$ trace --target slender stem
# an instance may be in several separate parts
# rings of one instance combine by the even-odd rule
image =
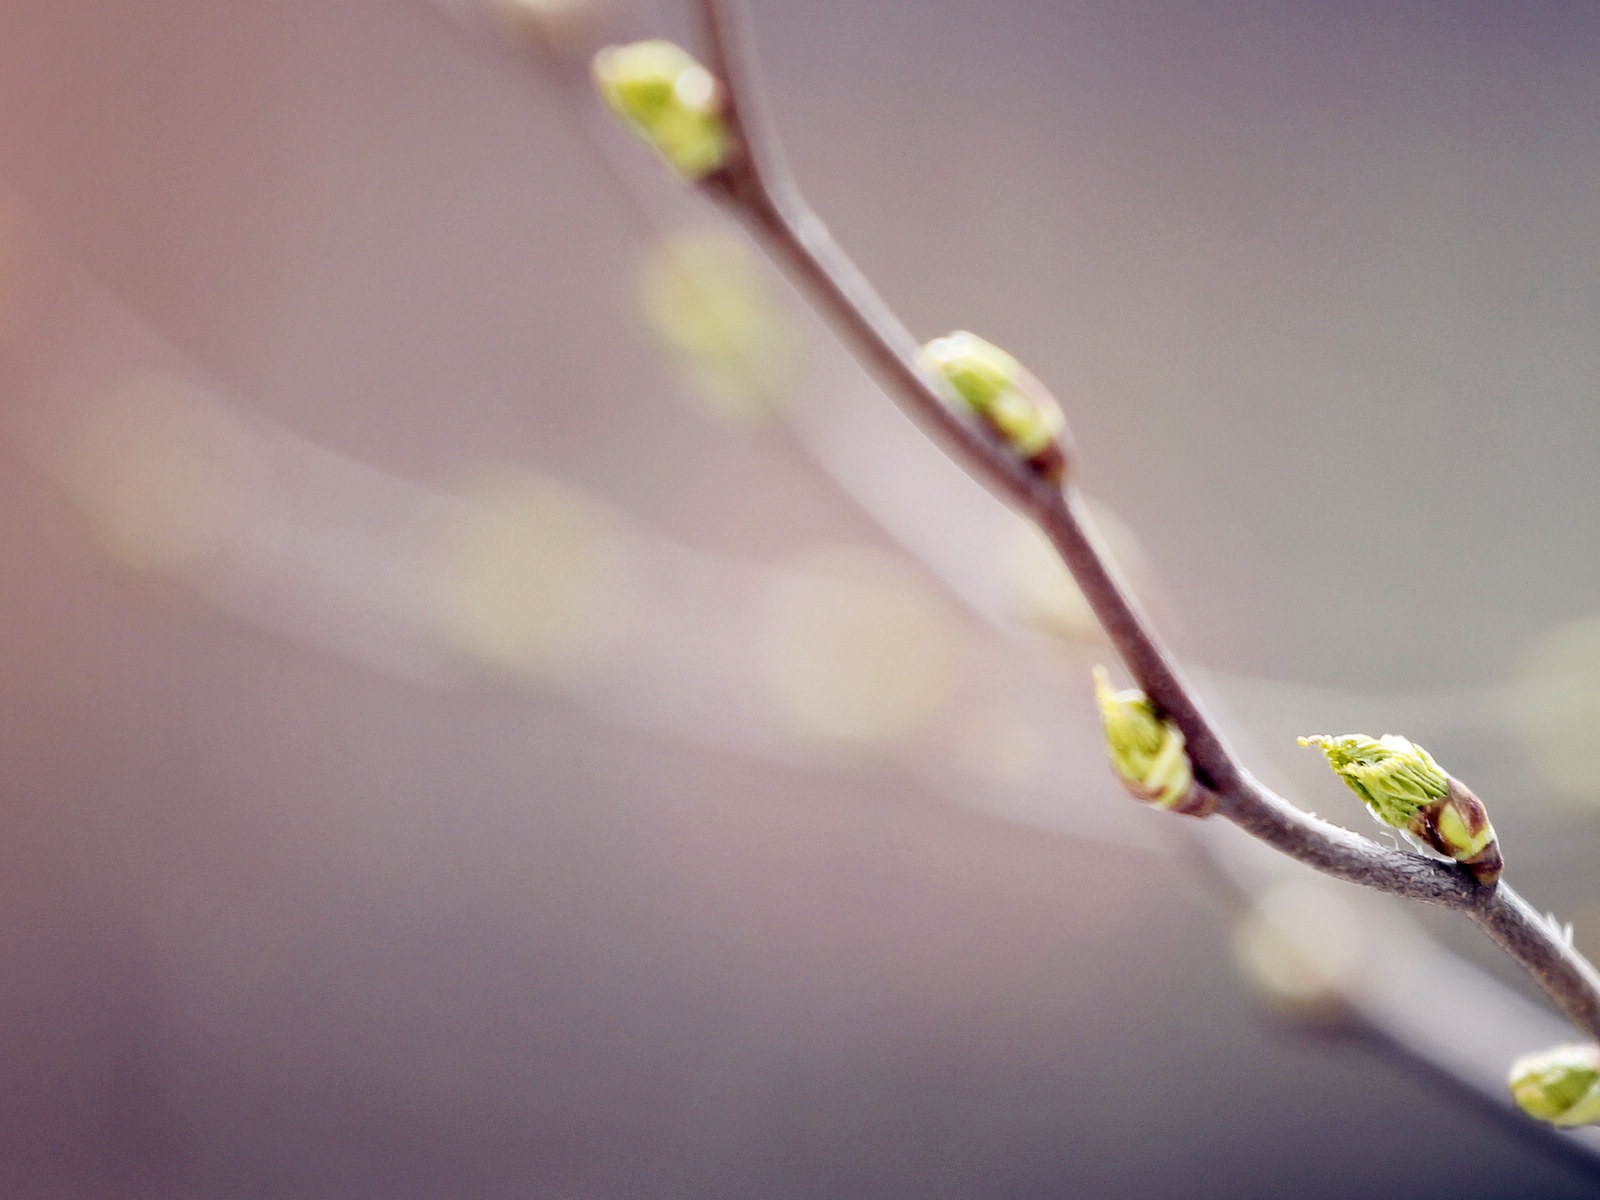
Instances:
[[[1183,731],[1198,780],[1218,796],[1217,811],[1260,840],[1318,871],[1381,891],[1463,911],[1529,972],[1580,1030],[1600,1041],[1600,976],[1557,930],[1507,885],[1481,888],[1456,867],[1390,849],[1298,809],[1254,779],[1238,761],[1085,522],[1075,489],[1052,486],[980,427],[958,416],[916,364],[918,343],[827,231],[791,179],[770,129],[735,0],[697,0],[712,69],[726,90],[726,113],[741,152],[733,162],[703,182],[747,223],[895,398],[939,438],[949,452],[989,489],[1034,521],[1057,550],[1135,680],[1156,706]]]

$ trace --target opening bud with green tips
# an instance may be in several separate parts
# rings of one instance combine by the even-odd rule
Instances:
[[[958,331],[926,343],[918,358],[923,368],[943,380],[991,430],[1035,471],[1056,483],[1063,477],[1067,463],[1065,416],[1049,392],[1007,352],[970,332]]]
[[[1502,873],[1503,861],[1494,831],[1482,802],[1464,785],[1443,771],[1427,751],[1402,737],[1390,734],[1379,738],[1351,734],[1338,736],[1316,735],[1299,738],[1300,745],[1318,745],[1337,774],[1357,793],[1377,820],[1399,830],[1420,847],[1462,864],[1480,885],[1493,885]]]
[[[1159,808],[1200,817],[1208,815],[1215,808],[1215,797],[1195,782],[1183,734],[1172,721],[1160,715],[1142,690],[1113,690],[1104,667],[1096,667],[1093,676],[1111,764],[1122,785],[1136,798]]]
[[[1568,1044],[1521,1057],[1512,1064],[1507,1085],[1515,1102],[1528,1116],[1562,1127],[1572,1127],[1600,1123],[1600,1051],[1594,1044]]]
[[[711,73],[682,48],[665,40],[651,40],[601,49],[593,61],[593,75],[597,88],[609,106],[643,137],[684,178],[694,182],[726,166],[734,143],[725,118],[723,90]]]

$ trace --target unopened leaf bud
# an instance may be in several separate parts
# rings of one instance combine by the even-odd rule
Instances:
[[[733,140],[725,118],[722,88],[709,71],[678,45],[664,40],[650,40],[603,49],[594,57],[593,74],[598,89],[610,107],[641,135],[684,179],[698,180],[727,165]]]
[[[1376,820],[1397,829],[1421,847],[1462,864],[1479,884],[1492,885],[1502,872],[1503,862],[1495,833],[1482,803],[1466,786],[1444,772],[1426,750],[1395,734],[1375,738],[1352,735],[1314,735],[1298,739],[1301,745],[1315,745],[1323,751],[1333,769],[1363,801]]]
[[[968,407],[1020,457],[1046,478],[1059,482],[1066,468],[1065,421],[1061,409],[1050,393],[1007,352],[970,332],[958,331],[926,343],[918,358],[924,369],[942,379]]]
[[[1182,733],[1172,721],[1158,714],[1147,696],[1137,689],[1113,690],[1105,668],[1096,667],[1093,677],[1111,764],[1121,783],[1134,797],[1159,808],[1204,817],[1215,807],[1215,797],[1196,783]]]
[[[1600,1123],[1600,1051],[1594,1044],[1568,1044],[1521,1057],[1514,1062],[1509,1072],[1508,1087],[1515,1102],[1526,1115],[1562,1127],[1570,1127]]]

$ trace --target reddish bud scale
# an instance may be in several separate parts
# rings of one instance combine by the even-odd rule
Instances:
[[[1409,832],[1422,843],[1461,864],[1481,887],[1495,884],[1503,871],[1503,858],[1484,806],[1472,791],[1453,777],[1448,777],[1448,794],[1419,810]]]
[[[1060,485],[1066,477],[1072,450],[1072,436],[1063,419],[1058,419],[1052,439],[1036,452],[1023,458],[1031,470],[1054,484]],[[1038,378],[1024,368],[1018,372],[1018,390],[1026,396],[1043,412],[1061,413],[1060,405],[1053,395]]]
[[[1052,442],[1043,449],[1024,460],[1034,472],[1053,483],[1060,484],[1065,476],[1067,465],[1067,458],[1060,443]]]

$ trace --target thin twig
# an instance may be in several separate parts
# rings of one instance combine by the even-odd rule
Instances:
[[[1466,912],[1486,933],[1528,971],[1576,1026],[1600,1041],[1600,975],[1549,923],[1506,884],[1482,888],[1457,867],[1397,851],[1304,812],[1255,780],[1236,758],[1088,528],[1074,485],[1055,488],[980,428],[954,412],[916,363],[918,343],[829,234],[792,181],[769,123],[736,0],[697,0],[712,71],[725,89],[726,114],[740,153],[703,183],[743,218],[896,399],[938,437],[950,453],[995,494],[1032,519],[1055,547],[1138,685],[1184,734],[1197,780],[1218,796],[1217,811],[1252,835],[1321,872],[1377,890]]]

